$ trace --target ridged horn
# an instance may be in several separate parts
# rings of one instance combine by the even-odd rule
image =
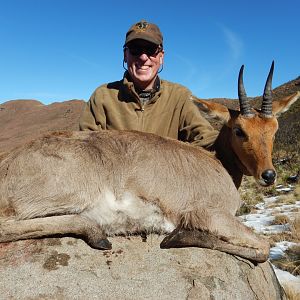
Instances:
[[[272,80],[274,68],[274,61],[273,61],[269,72],[265,86],[264,91],[261,109],[261,115],[265,117],[271,117],[272,115],[272,103],[273,99],[272,94]]]
[[[243,82],[243,75],[244,65],[242,65],[239,72],[238,81],[238,94],[240,107],[240,111],[243,116],[248,117],[252,117],[253,115],[253,113],[251,111],[251,109],[249,101],[246,94]]]

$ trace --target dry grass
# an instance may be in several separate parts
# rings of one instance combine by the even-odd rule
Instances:
[[[279,259],[273,260],[271,260],[272,264],[273,264],[278,268],[280,269],[288,272],[295,276],[299,276],[300,274],[300,245],[296,245],[286,250],[284,257]]]
[[[289,177],[297,174],[300,170],[299,168],[300,164],[300,156],[299,152],[300,142],[298,137],[298,142],[288,146],[288,148],[275,151],[273,154],[273,159],[274,165],[276,169],[278,177],[277,178],[277,184],[281,184],[286,185],[289,181],[288,182]],[[297,196],[299,201],[300,187],[299,182],[291,184],[295,187],[294,193],[293,193],[296,198]]]
[[[288,272],[295,276],[300,276],[300,214],[297,214],[294,220],[290,222],[290,233],[283,233],[275,235],[272,235],[269,237],[271,245],[277,242],[282,241],[288,241],[293,242],[298,244],[291,247],[286,251],[284,257],[276,260],[270,260],[276,267],[280,269]],[[283,217],[283,222],[287,221]]]
[[[267,237],[270,243],[271,247],[274,247],[275,245],[275,243],[282,242],[282,241],[295,242],[296,244],[297,240],[294,240],[292,235],[291,232],[284,232],[280,233],[267,235]]]
[[[291,232],[293,237],[298,240],[299,244],[300,242],[300,213],[297,213],[294,220],[291,223]]]
[[[300,200],[300,184],[298,184],[295,188],[293,193],[295,198],[299,198],[297,199]]]
[[[254,211],[255,210],[254,206],[259,203],[263,202],[264,196],[264,194],[259,190],[260,188],[255,181],[253,177],[248,177],[244,176],[239,192],[243,203],[239,210],[238,209],[237,215],[241,215],[248,214]]]
[[[298,245],[290,248],[286,251],[284,257],[277,259],[271,260],[272,264],[276,266],[277,268],[288,272],[295,276],[296,276],[300,275],[300,246]]]
[[[243,203],[239,209],[236,213],[236,216],[239,216],[252,213],[254,209],[253,210],[253,206],[249,205],[244,202]]]
[[[278,196],[277,204],[279,201],[279,203],[290,204],[295,204],[297,200],[297,198],[294,193],[288,193],[290,194],[286,194]]]
[[[290,223],[290,220],[288,216],[283,214],[279,214],[277,215],[276,215],[272,223],[272,225],[282,225]]]
[[[297,243],[300,243],[300,213],[297,213],[294,218],[294,220],[289,220],[290,226],[290,231],[288,232],[284,232],[276,234],[272,234],[268,235],[269,243],[273,246],[278,242],[285,241]],[[284,218],[285,219],[283,216],[283,220],[279,220],[282,218],[278,216],[278,222],[285,222]]]

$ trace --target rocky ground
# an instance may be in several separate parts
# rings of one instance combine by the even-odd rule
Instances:
[[[0,244],[0,299],[127,299],[234,299],[266,299],[285,299],[276,277],[269,262],[256,265],[244,259],[214,250],[195,248],[169,249],[160,249],[159,244],[163,237],[155,235],[149,235],[146,241],[139,237],[116,237],[110,239],[113,244],[113,249],[109,251],[101,251],[92,249],[82,240],[69,237],[35,240],[20,241],[11,243]]]
[[[300,298],[300,251],[299,228],[292,228],[295,221],[299,222],[300,214],[300,194],[296,190],[299,186],[298,184],[278,185],[275,190],[277,195],[264,197],[262,201],[253,206],[250,213],[245,214],[239,217],[244,224],[252,228],[257,232],[269,239],[271,243],[270,260],[280,283],[284,286],[289,286],[293,291],[296,296]],[[288,255],[291,251],[293,255]],[[287,197],[290,195],[294,197]]]

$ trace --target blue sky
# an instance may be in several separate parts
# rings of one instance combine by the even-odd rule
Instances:
[[[122,48],[126,31],[134,23],[142,19],[158,24],[164,36],[165,59],[164,68],[160,76],[165,79],[185,85],[198,97],[207,98],[222,97],[237,98],[237,75],[241,65],[245,63],[244,80],[248,96],[257,96],[261,94],[271,62],[275,59],[274,88],[300,75],[300,25],[299,18],[300,0],[247,1],[187,0],[136,1],[59,0],[0,0],[0,103],[15,99],[36,99],[46,104],[73,99],[88,99],[97,86],[107,82],[121,79],[123,75],[122,61],[123,57]]]

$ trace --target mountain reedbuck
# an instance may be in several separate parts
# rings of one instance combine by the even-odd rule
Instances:
[[[222,165],[211,153],[188,144],[147,133],[123,131],[102,131],[100,132],[61,132],[49,134],[14,150],[2,158],[0,165],[0,242],[6,242],[52,235],[65,235],[70,234],[84,237],[89,245],[98,249],[111,249],[112,245],[106,237],[111,235],[149,232],[168,233],[161,244],[161,248],[194,246],[210,248],[241,256],[253,261],[262,262],[268,258],[269,244],[240,222],[235,216],[240,204],[240,197],[231,177]],[[273,116],[266,119],[265,124],[272,120],[270,132],[275,132],[277,124]],[[234,118],[248,120],[251,113],[246,106],[246,116]],[[234,131],[239,138],[241,129],[234,127]]]
[[[274,62],[273,62],[268,76],[264,91],[261,109],[252,109],[249,100],[246,95],[243,82],[243,65],[240,71],[238,83],[238,91],[240,107],[239,111],[229,109],[225,106],[221,104],[194,98],[200,109],[211,116],[221,120],[224,124],[220,131],[220,133],[213,146],[217,157],[231,176],[237,188],[239,188],[243,175],[254,176],[258,184],[265,186],[272,185],[276,179],[276,172],[272,162],[272,151],[275,134],[278,128],[278,123],[276,118],[282,113],[288,110],[291,105],[300,98],[300,91],[279,101],[272,101],[271,85],[274,67]]]

